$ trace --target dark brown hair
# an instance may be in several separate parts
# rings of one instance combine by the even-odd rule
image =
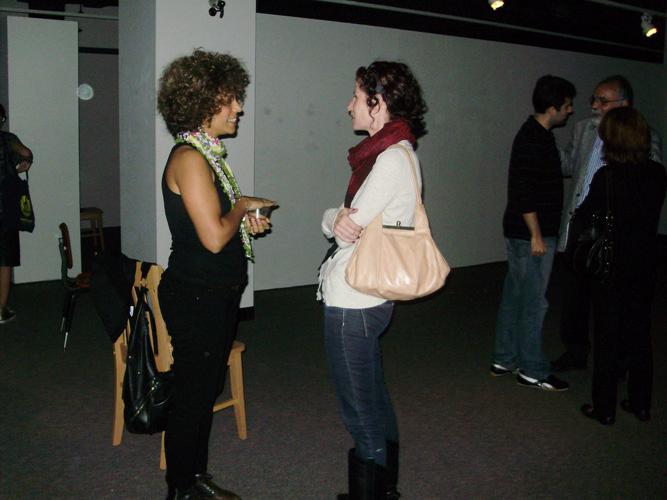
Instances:
[[[246,88],[250,81],[249,76],[239,60],[230,55],[196,49],[191,55],[178,58],[171,62],[164,70],[160,79],[157,106],[170,133],[174,136],[180,132],[195,130],[201,126],[207,124],[216,113],[220,111],[221,107],[228,104],[235,98],[241,103],[245,100]]]
[[[545,75],[537,80],[532,96],[532,101],[535,112],[541,114],[546,113],[547,109],[553,106],[558,111],[561,109],[567,98],[573,100],[576,95],[576,88],[572,83],[560,77],[549,75]]]
[[[372,108],[377,105],[378,101],[376,95],[380,94],[386,103],[388,111],[392,119],[401,118],[407,120],[414,135],[418,138],[426,133],[423,116],[428,109],[422,97],[421,87],[407,65],[398,62],[376,61],[367,67],[358,67],[356,74],[356,79],[360,87],[368,96],[367,105]]]
[[[636,109],[628,107],[620,107],[609,110],[605,113],[599,126],[599,135],[603,142],[603,156],[607,162],[626,163],[643,163],[648,160],[650,149],[650,129],[644,117]]]

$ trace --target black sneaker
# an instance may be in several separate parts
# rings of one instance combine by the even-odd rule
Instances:
[[[559,379],[553,375],[549,375],[545,378],[540,380],[526,376],[525,374],[520,371],[517,375],[517,383],[522,386],[538,388],[547,391],[561,392],[569,389],[569,384],[566,382]]]
[[[490,367],[490,372],[491,376],[497,377],[505,375],[511,373],[515,373],[519,372],[517,368],[508,368],[498,363],[493,362]]]
[[[1,309],[0,310],[0,324],[4,324],[9,322],[16,318],[16,313],[10,308],[5,306]]]

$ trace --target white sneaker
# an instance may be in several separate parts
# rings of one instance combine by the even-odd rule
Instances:
[[[547,391],[559,392],[569,390],[569,384],[566,382],[559,379],[553,375],[549,375],[545,378],[540,380],[526,376],[523,372],[519,371],[517,375],[517,383],[522,386],[538,388]]]
[[[6,306],[1,309],[0,310],[0,324],[4,324],[9,322],[16,318],[16,313],[10,308]]]

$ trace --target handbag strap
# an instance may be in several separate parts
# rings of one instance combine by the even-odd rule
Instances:
[[[416,206],[422,204],[421,193],[418,184],[416,173],[416,166],[412,156],[409,151],[406,147],[399,143],[396,145],[396,149],[401,149],[405,152],[408,157],[411,167],[412,178],[416,193]]]
[[[607,168],[606,185],[606,210],[607,216],[611,216],[611,212],[612,200],[613,192],[611,184],[612,180],[612,172],[613,168]]]
[[[148,290],[146,280],[149,272],[154,264],[145,261],[141,263],[141,278],[139,287],[136,287],[138,300],[137,303],[138,306],[139,301],[143,302],[146,314],[152,336],[155,356],[159,354],[158,347],[156,323],[155,322],[154,315],[147,298]]]

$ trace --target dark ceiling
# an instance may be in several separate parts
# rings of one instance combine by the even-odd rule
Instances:
[[[590,0],[507,0],[503,8],[493,12],[486,0],[367,0],[359,2],[360,6],[315,0],[257,0],[257,12],[399,28],[473,38],[485,39],[600,54],[659,63],[663,62],[664,50],[665,16],[654,16],[653,21],[659,30],[658,35],[646,39],[640,28],[640,12],[603,4]],[[79,5],[84,9],[119,5],[117,0],[83,0],[79,2],[67,0],[27,0],[30,9],[64,11],[66,5]],[[665,13],[667,9],[667,0],[616,0],[614,3]],[[382,7],[408,9],[413,13],[400,13],[382,9]],[[374,8],[362,4],[371,4]],[[200,0],[205,8],[204,0]]]
[[[398,28],[472,38],[484,39],[599,54],[653,62],[663,63],[665,16],[654,16],[653,22],[658,26],[659,34],[650,38],[643,36],[640,27],[641,12],[602,4],[589,0],[505,0],[505,7],[493,12],[486,0],[367,0],[358,2],[359,6],[317,0],[257,0],[257,11],[261,13],[302,17]],[[615,3],[666,13],[667,0],[624,0]],[[407,9],[411,12],[395,12],[391,8]]]

